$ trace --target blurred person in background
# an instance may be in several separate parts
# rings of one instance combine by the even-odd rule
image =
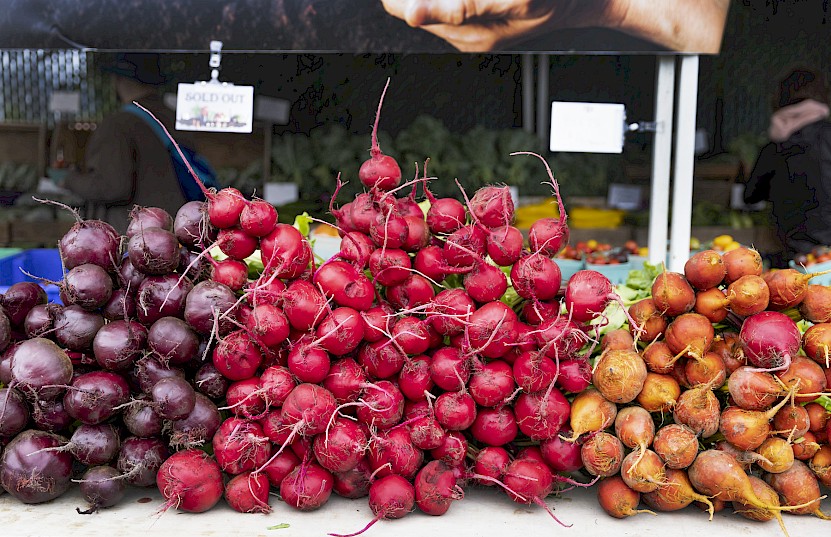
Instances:
[[[136,205],[165,208],[173,217],[186,200],[179,185],[170,152],[146,118],[129,111],[122,106],[99,124],[90,139],[85,152],[85,169],[74,172],[67,176],[64,186],[87,201],[87,218],[95,218],[109,222],[121,233],[125,233],[131,209]],[[119,53],[114,64],[106,66],[102,70],[111,74],[119,102],[124,106],[135,101],[146,108],[161,121],[170,132],[174,133],[175,113],[163,104],[161,86],[167,80],[160,68],[158,54],[144,53]]]
[[[789,261],[802,254],[806,254],[819,245],[831,245],[831,122],[829,118],[829,90],[825,76],[821,72],[806,68],[796,68],[781,79],[773,101],[773,110],[768,131],[769,143],[762,148],[745,187],[744,200],[748,204],[766,200],[770,201],[779,239],[782,243],[782,250],[771,258],[772,267],[786,267]]]

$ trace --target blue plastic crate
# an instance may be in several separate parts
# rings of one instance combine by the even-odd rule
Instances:
[[[613,285],[620,285],[625,283],[628,277],[629,272],[632,270],[632,266],[630,262],[623,262],[625,263],[613,264],[591,264],[587,263],[585,268],[601,273],[608,278]]]
[[[41,278],[57,282],[62,280],[64,273],[58,249],[29,249],[7,257],[0,259],[0,286],[8,286],[19,282],[30,281],[41,283],[37,278]],[[29,277],[26,273],[30,273],[33,277]]]

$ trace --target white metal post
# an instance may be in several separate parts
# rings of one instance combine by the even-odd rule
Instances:
[[[522,127],[525,132],[533,133],[535,125],[534,120],[535,115],[534,104],[534,95],[535,91],[534,82],[534,62],[535,58],[533,54],[522,54],[521,57],[522,97]]]
[[[548,147],[548,143],[550,131],[550,116],[551,112],[550,108],[549,89],[549,58],[547,54],[539,54],[537,57],[537,73],[538,77],[537,90],[537,124],[536,122],[537,135],[544,147]]]
[[[649,262],[653,264],[666,262],[669,217],[670,181],[673,123],[673,114],[675,79],[675,56],[669,55],[657,56],[655,92],[655,113],[656,131],[653,144],[651,183],[649,229],[648,240]]]
[[[670,241],[670,252],[668,270],[676,272],[683,272],[684,265],[689,257],[689,246],[691,230],[691,218],[693,183],[695,138],[699,61],[698,55],[680,56],[677,110],[677,126],[675,146],[672,204],[672,215]]]

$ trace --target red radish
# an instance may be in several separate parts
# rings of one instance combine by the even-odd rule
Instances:
[[[509,498],[515,502],[529,505],[533,503],[545,509],[551,517],[561,525],[568,527],[557,518],[544,500],[552,491],[554,479],[552,473],[544,463],[531,459],[516,459],[508,465],[503,481]]]
[[[637,339],[647,342],[652,342],[665,332],[667,325],[667,320],[658,310],[653,299],[650,297],[640,300],[629,307],[629,314],[634,320],[637,326],[630,326],[630,330],[634,336],[637,331],[636,328],[641,328]]]
[[[240,216],[247,203],[240,191],[232,187],[228,187],[221,190],[211,196],[208,196],[207,209],[207,213],[211,224],[217,228],[222,229],[233,227],[238,224]]]
[[[509,453],[502,447],[496,447],[486,446],[479,451],[475,458],[473,471],[480,477],[476,478],[476,482],[485,486],[494,486],[496,480],[501,480],[511,460]]]
[[[286,504],[300,511],[309,511],[317,509],[326,503],[331,495],[334,479],[331,473],[317,464],[311,463],[297,466],[284,478],[280,485],[280,495]]]
[[[340,496],[347,498],[360,498],[368,496],[372,471],[365,457],[356,467],[348,472],[333,474],[334,481],[333,486],[333,491]]]
[[[363,428],[352,420],[344,418],[335,418],[329,428],[323,433],[315,436],[313,442],[313,452],[318,463],[332,472],[346,472],[354,468],[364,456],[368,440]]]
[[[384,286],[388,286],[403,282],[411,275],[411,270],[412,265],[410,257],[405,251],[397,248],[390,247],[388,248],[379,248],[372,252],[369,259],[369,269],[374,278],[374,281]]]
[[[247,265],[242,261],[230,258],[220,261],[214,262],[211,274],[211,279],[216,282],[226,285],[234,291],[239,291],[243,289],[248,282],[247,275]]]
[[[709,385],[699,385],[682,392],[673,411],[673,418],[676,423],[685,425],[704,438],[708,438],[718,431],[720,412],[720,404]]]
[[[672,423],[663,426],[656,431],[653,441],[653,448],[669,469],[685,469],[693,462],[698,453],[698,439],[696,433],[688,427],[681,424]]]
[[[555,255],[569,243],[569,229],[566,222],[567,216],[559,189],[559,186],[547,161],[540,155],[530,152],[513,152],[511,156],[523,154],[533,156],[541,160],[546,170],[549,180],[546,184],[551,186],[557,200],[558,218],[543,218],[536,221],[529,229],[529,243],[533,252],[542,253],[550,257]]]
[[[783,313],[771,311],[763,311],[745,319],[742,325],[740,336],[745,345],[745,353],[750,363],[760,369],[770,371],[778,371],[787,370],[790,365],[792,357],[796,355],[800,349],[802,339],[802,335],[795,322]]]
[[[348,205],[349,211],[349,224],[351,224],[351,230],[357,231],[369,235],[370,229],[375,221],[376,217],[380,212],[377,204],[369,193],[364,192],[357,195],[354,201],[344,206],[343,211]]]
[[[291,450],[285,450],[275,458],[271,458],[270,462],[263,468],[263,473],[266,475],[271,486],[275,487],[279,487],[283,479],[296,467],[300,464],[300,460]]]
[[[336,356],[341,356],[349,353],[356,349],[363,339],[364,331],[364,323],[358,311],[349,307],[340,307],[332,310],[317,327],[315,334],[316,339],[312,344],[319,345],[328,352]],[[324,373],[320,380],[325,377]]]
[[[469,267],[482,260],[487,252],[487,233],[480,227],[474,224],[468,224],[451,233],[446,237],[443,249],[443,255],[446,262],[453,267]]]
[[[551,438],[557,435],[562,427],[569,418],[570,408],[568,401],[559,390],[553,387],[549,387],[548,391],[529,394],[524,393],[519,396],[514,404],[514,410],[520,431],[534,440],[543,440]]]
[[[724,262],[720,253],[714,250],[703,250],[694,254],[686,262],[684,268],[684,275],[688,282],[695,288],[701,291],[714,288],[721,284],[726,274],[726,269]]]
[[[464,464],[468,450],[468,441],[462,433],[457,431],[452,431],[447,433],[441,446],[430,451],[432,459],[441,460],[452,467],[458,467]]]
[[[294,280],[288,285],[283,298],[283,310],[291,326],[296,330],[305,331],[317,326],[322,321],[326,314],[326,300],[323,294],[310,282],[303,280]]]
[[[369,488],[369,505],[375,516],[365,527],[351,534],[343,534],[329,533],[334,537],[352,537],[362,534],[379,520],[384,519],[396,519],[401,518],[413,510],[416,496],[415,488],[410,482],[398,475],[389,475],[379,479],[371,484]]]
[[[273,230],[277,223],[278,219],[278,213],[275,207],[266,201],[261,199],[254,199],[247,203],[241,211],[239,220],[240,226],[245,233],[254,237],[262,237],[267,235]]]
[[[437,449],[443,445],[447,432],[441,426],[435,418],[429,415],[415,417],[407,420],[411,442],[417,449],[428,450]]]
[[[291,225],[278,223],[272,232],[260,239],[260,249],[264,266],[264,274],[266,278],[273,273],[279,278],[290,279],[299,277],[307,268],[312,260],[312,253],[311,248],[303,235]]]
[[[253,254],[257,249],[259,242],[257,237],[250,235],[242,229],[237,227],[233,227],[220,230],[217,236],[217,245],[222,252],[229,257],[236,260],[243,260]]]
[[[428,325],[420,319],[413,316],[402,316],[395,324],[391,332],[392,338],[400,347],[403,352],[408,355],[418,355],[427,351],[430,345],[428,330]]]
[[[798,309],[804,319],[813,323],[823,323],[831,321],[831,286],[817,285],[811,284],[808,288],[802,302],[799,304]]]
[[[527,351],[516,357],[512,370],[514,379],[518,387],[526,393],[531,393],[540,391],[545,389],[556,381],[558,376],[559,370],[558,364],[552,360],[538,353]]]
[[[474,421],[477,415],[475,402],[469,394],[464,392],[446,392],[439,395],[435,402],[435,416],[438,422],[449,431],[459,431],[468,429]]]
[[[375,246],[370,237],[363,233],[354,231],[343,234],[340,245],[340,250],[337,256],[339,259],[350,263],[359,269],[364,269],[368,262],[370,254],[375,250]]]
[[[289,322],[282,309],[272,304],[264,303],[255,306],[246,320],[245,326],[259,344],[265,347],[277,347],[288,338],[290,331]]]
[[[761,276],[763,269],[763,264],[759,252],[751,248],[741,247],[725,252],[722,257],[726,271],[724,282],[728,285],[745,275],[750,275]]]
[[[375,244],[382,249],[393,248],[397,249],[402,247],[407,241],[409,237],[409,228],[406,219],[396,213],[394,207],[388,207],[377,212],[369,228],[369,234]]]
[[[421,355],[408,360],[404,365],[399,374],[398,381],[399,387],[406,398],[411,401],[420,401],[426,398],[425,392],[429,392],[432,388],[434,384],[430,375],[430,366],[431,360],[429,356]]]
[[[400,184],[402,174],[399,165],[392,157],[383,154],[378,143],[377,134],[381,108],[389,83],[388,79],[380,98],[372,133],[372,147],[370,151],[370,158],[362,163],[358,173],[359,180],[367,188],[376,188],[383,191],[390,191]]]
[[[392,307],[405,311],[417,308],[430,303],[435,296],[435,291],[432,282],[422,275],[416,274],[412,274],[399,283],[386,287],[386,297]]]
[[[476,412],[474,422],[468,427],[472,437],[484,445],[496,447],[506,445],[515,440],[519,432],[515,416],[509,405],[496,408],[484,408]]]
[[[423,452],[413,444],[408,431],[402,426],[384,430],[373,436],[369,444],[367,459],[375,476],[383,476],[395,474],[411,480],[415,477],[424,460]]]
[[[460,390],[467,382],[470,376],[470,364],[467,358],[463,355],[461,350],[455,347],[442,347],[434,352],[430,366],[430,372],[432,381],[442,390],[451,391]]]
[[[407,357],[390,339],[386,338],[375,342],[361,345],[358,352],[357,361],[365,370],[369,376],[378,379],[388,379],[393,377],[400,372],[406,361]]]
[[[521,298],[544,301],[554,299],[559,291],[561,282],[561,272],[559,266],[551,259],[540,253],[533,253],[520,257],[511,269],[511,281],[514,289]],[[583,322],[578,317],[574,319],[579,322]]]
[[[468,390],[477,405],[485,407],[495,407],[505,402],[512,394],[516,387],[511,366],[502,360],[494,360],[484,364],[475,370],[469,379]]]
[[[597,486],[597,492],[598,502],[605,512],[611,516],[617,518],[624,518],[642,513],[646,513],[655,514],[651,511],[637,509],[641,497],[640,493],[628,487],[620,476],[612,476],[600,481]]]
[[[366,374],[358,363],[354,359],[346,357],[332,363],[326,376],[322,382],[322,386],[332,393],[335,397],[336,401],[340,404],[357,400],[364,388],[367,379]]]
[[[488,358],[498,358],[506,354],[516,341],[517,334],[516,327],[518,320],[514,311],[508,306],[502,302],[490,302],[483,305],[470,315],[467,337],[473,350]]]
[[[471,214],[483,225],[488,228],[495,228],[508,225],[513,221],[514,215],[514,203],[508,186],[486,186],[477,190],[470,201]]]
[[[266,413],[268,405],[264,397],[265,396],[259,377],[251,377],[251,378],[231,383],[226,393],[226,398],[227,406],[222,410],[231,410],[233,414],[239,417],[246,417],[250,419],[258,419]]]
[[[224,472],[234,475],[253,470],[264,464],[269,456],[271,447],[269,441],[259,423],[250,420],[234,417],[230,417],[223,422],[212,440],[214,456]]]
[[[581,447],[577,442],[568,441],[570,430],[564,428],[558,436],[546,440],[540,441],[540,449],[544,462],[555,472],[564,472],[569,473],[577,471],[583,467],[580,451]]]
[[[433,327],[442,335],[452,335],[462,332],[471,314],[477,309],[473,299],[463,289],[454,288],[441,291],[436,295],[427,311],[427,318]]]
[[[225,486],[224,496],[228,504],[233,510],[243,513],[270,513],[272,510],[268,502],[269,498],[269,482],[266,474],[246,472],[232,477]]]
[[[482,261],[476,263],[473,269],[465,275],[463,281],[464,287],[471,298],[480,303],[492,302],[499,299],[507,289],[508,283],[505,273],[497,267],[486,262]]]
[[[365,392],[362,405],[358,406],[356,413],[358,420],[367,425],[374,426],[380,429],[388,429],[398,424],[403,416],[404,406],[404,397],[396,385],[386,379],[377,382]]]
[[[222,497],[224,489],[221,470],[217,462],[203,451],[196,449],[187,449],[175,453],[163,462],[159,468],[156,480],[157,487],[166,501],[162,509],[174,508],[185,512],[196,513],[204,512],[212,508]]]
[[[660,313],[668,317],[674,317],[690,311],[694,308],[696,294],[683,274],[675,272],[664,271],[657,276],[652,284],[651,295],[656,307]]]
[[[486,250],[488,255],[496,265],[504,267],[512,266],[520,257],[522,252],[524,239],[520,230],[514,226],[506,225],[489,230],[487,237]]]
[[[407,237],[401,247],[405,251],[414,253],[427,246],[430,238],[430,232],[425,221],[423,213],[419,215],[408,215],[404,216],[408,232]],[[420,213],[421,211],[416,204],[416,207]]]
[[[637,352],[631,349],[624,350],[612,350],[603,352],[595,365],[592,379],[592,383],[606,399],[615,403],[627,403],[633,401],[642,390],[647,372],[645,362]]]
[[[214,349],[212,356],[212,363],[222,375],[231,380],[244,380],[253,376],[262,363],[263,359],[261,351],[245,330],[238,330],[230,334],[220,341]]]
[[[457,484],[457,480],[452,468],[441,461],[435,460],[427,463],[419,472],[415,480],[415,501],[420,510],[428,515],[439,516],[445,514],[448,510],[452,501],[460,499],[465,495],[462,490]]]

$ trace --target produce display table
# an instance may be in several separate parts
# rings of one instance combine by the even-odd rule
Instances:
[[[200,514],[188,514],[170,510],[160,515],[161,497],[155,488],[146,489],[128,488],[127,495],[121,505],[90,515],[78,515],[75,507],[87,508],[76,486],[67,494],[46,505],[23,505],[6,495],[0,496],[0,515],[4,536],[52,535],[94,537],[164,535],[230,536],[234,535],[279,537],[285,535],[324,536],[330,533],[351,533],[363,527],[373,516],[365,499],[349,500],[334,496],[319,510],[305,513],[292,510],[275,498],[270,502],[274,511],[268,515],[235,513],[222,501],[210,511]],[[598,506],[595,489],[572,489],[559,498],[548,498],[555,513],[569,528],[562,527],[537,506],[530,507],[512,503],[505,495],[490,489],[468,488],[464,499],[453,504],[447,514],[436,518],[416,511],[399,520],[380,521],[364,534],[368,537],[388,535],[404,536],[453,535],[457,537],[503,535],[553,535],[589,537],[597,536],[680,537],[706,535],[708,531],[722,535],[752,535],[756,537],[784,537],[776,521],[762,523],[747,520],[727,510],[717,513],[710,522],[707,513],[692,507],[676,512],[653,515],[645,513],[623,520],[611,518]],[[829,527],[829,522],[812,517],[783,515],[790,535],[820,534]],[[831,512],[831,500],[824,500],[823,509]],[[281,524],[289,524],[286,529],[268,529]]]

